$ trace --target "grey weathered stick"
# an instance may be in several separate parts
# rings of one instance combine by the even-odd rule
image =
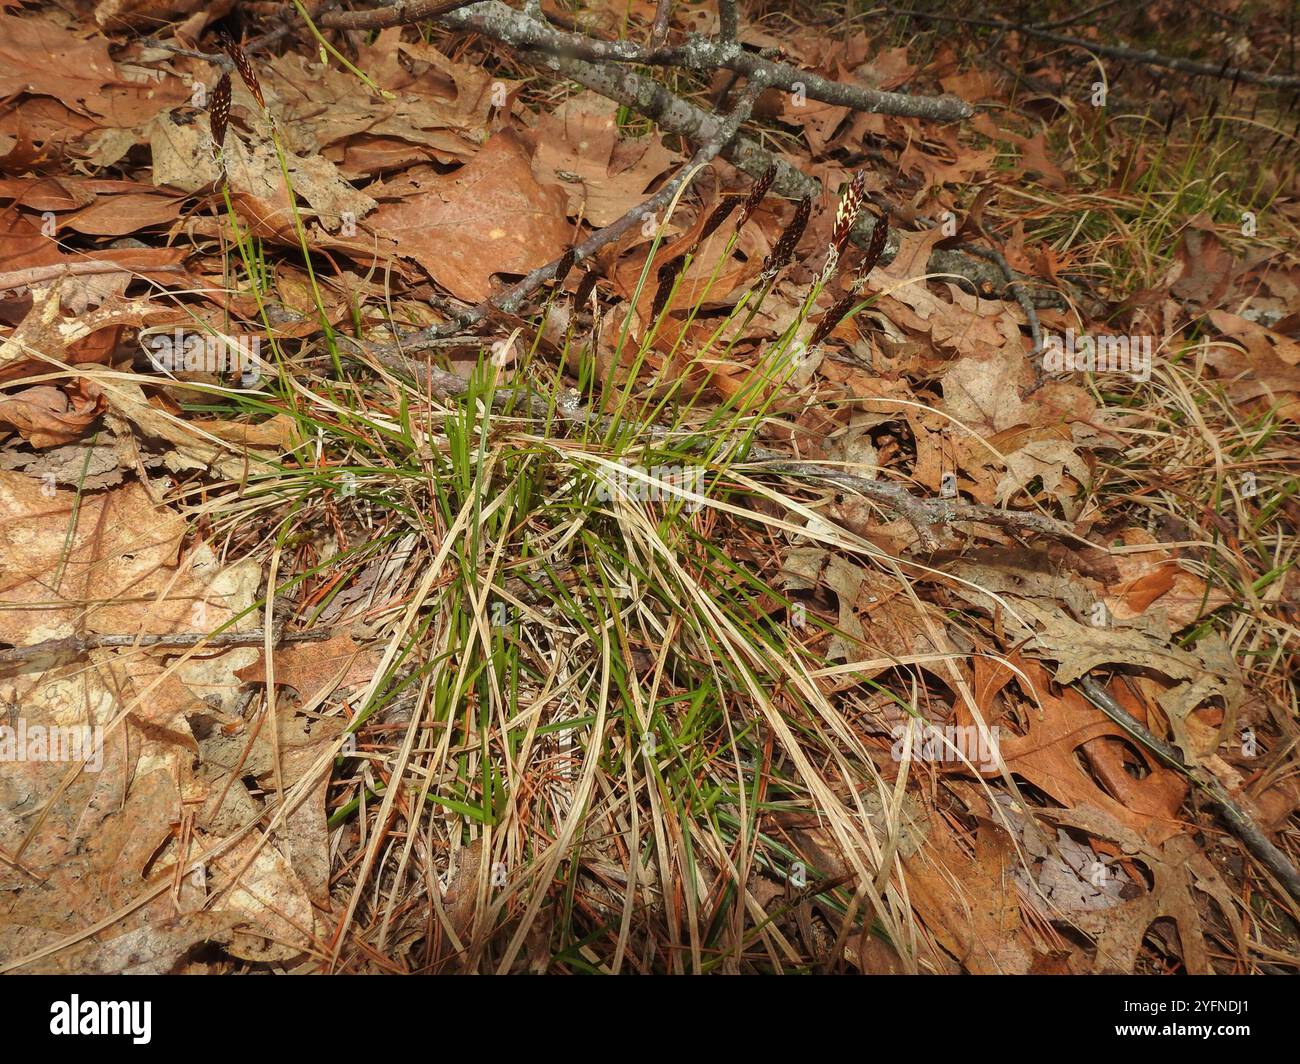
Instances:
[[[0,651],[0,669],[46,656],[79,657],[94,649],[119,647],[136,649],[204,647],[213,649],[241,646],[263,646],[266,637],[263,628],[242,632],[228,632],[215,635],[204,633],[184,633],[164,635],[98,634],[77,635],[43,641],[35,644]],[[292,643],[326,641],[333,634],[329,629],[274,634],[274,642]]]
[[[694,70],[730,69],[751,78],[762,74],[771,86],[795,92],[798,85],[807,97],[861,111],[941,121],[959,121],[975,113],[969,103],[952,96],[933,97],[879,91],[832,81],[786,63],[774,61],[747,50],[736,39],[712,41],[696,36],[681,46],[646,48],[629,40],[607,41],[559,30],[497,0],[483,0],[444,14],[433,0],[403,0],[368,11],[331,13],[321,17],[322,26],[349,29],[397,25],[429,19],[448,28],[475,32],[517,50],[542,52],[555,57],[597,62],[679,67]]]
[[[1293,897],[1300,901],[1300,872],[1285,854],[1266,837],[1247,812],[1231,798],[1220,781],[1202,770],[1188,766],[1174,747],[1155,736],[1133,717],[1096,681],[1089,677],[1080,679],[1080,686],[1089,699],[1108,716],[1166,763],[1202,789],[1232,831],[1261,863],[1273,873]]]
[[[671,93],[664,85],[626,66],[630,63],[671,64],[702,69],[728,69],[791,91],[798,83],[808,97],[859,110],[953,121],[974,113],[969,104],[952,97],[926,97],[874,91],[838,83],[744,50],[735,40],[712,42],[699,38],[677,48],[648,50],[628,41],[603,41],[561,31],[497,0],[485,0],[435,17],[430,14],[443,8],[446,0],[399,0],[367,11],[327,13],[320,18],[322,26],[350,29],[399,25],[429,18],[448,28],[472,31],[516,49],[521,58],[535,66],[573,80],[654,120],[662,130],[701,144],[717,135],[724,120]],[[724,146],[721,155],[755,180],[775,164],[777,168],[776,192],[789,198],[820,197],[821,184],[741,134]],[[927,270],[965,278],[977,289],[983,287],[1015,298],[997,265],[941,248],[931,253]],[[865,213],[854,234],[855,243],[868,245],[875,219]],[[1055,292],[1034,292],[1029,296],[1040,305],[1062,306],[1065,301]],[[897,238],[887,242],[887,257],[897,251]],[[579,53],[599,62],[572,57]]]
[[[8,290],[46,282],[65,276],[83,276],[124,272],[184,272],[184,267],[172,264],[151,266],[146,268],[128,266],[105,260],[92,260],[35,267],[0,273],[0,290]]]
[[[724,42],[732,42],[738,40],[739,26],[738,7],[737,0],[719,0],[719,32],[720,40]]]
[[[523,51],[521,58],[570,79],[651,119],[664,131],[676,134],[698,143],[716,134],[722,119],[670,92],[663,84],[625,66],[601,64]],[[797,200],[806,196],[821,197],[821,183],[740,133],[723,149],[722,156],[756,181],[774,165],[778,170],[773,188],[781,195]],[[967,279],[973,286],[1001,293],[1006,292],[1006,278],[996,264],[953,251],[940,249],[932,251],[927,266],[928,272],[949,274]],[[869,246],[876,219],[870,212],[863,212],[852,237],[862,247]],[[1040,305],[1060,305],[1064,302],[1056,292],[1033,292],[1029,296]],[[892,234],[886,245],[889,258],[897,252],[898,238]]]
[[[1196,76],[1206,76],[1280,89],[1300,89],[1300,76],[1267,74],[1242,68],[1230,66],[1226,63],[1215,64],[1164,55],[1153,50],[1140,50],[1118,45],[1105,45],[1095,41],[1054,33],[1042,28],[1003,20],[985,19],[900,9],[884,8],[881,13],[933,21],[953,22],[1018,32],[1064,46],[1085,49],[1097,55],[1122,61],[1161,67]]]
[[[650,39],[652,47],[657,48],[662,47],[668,35],[673,4],[673,0],[658,0],[656,12]]]

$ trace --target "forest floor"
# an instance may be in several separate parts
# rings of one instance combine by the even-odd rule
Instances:
[[[1280,973],[1300,970],[1300,717],[1297,684],[1300,367],[1300,91],[1295,8],[1283,3],[1018,4],[1019,25],[976,3],[887,6],[616,0],[387,6],[184,0],[3,1],[0,20],[0,972],[663,972]]]

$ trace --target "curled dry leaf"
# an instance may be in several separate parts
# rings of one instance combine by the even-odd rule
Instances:
[[[150,30],[160,25],[178,21],[183,17],[204,10],[209,20],[219,19],[231,9],[234,0],[218,0],[214,3],[209,3],[204,0],[99,0],[95,7],[94,14],[96,22],[107,30],[115,31],[127,28]]]
[[[975,688],[983,718],[987,724],[1001,720],[997,749],[1010,771],[1031,783],[1068,808],[1087,806],[1102,809],[1134,831],[1159,843],[1183,831],[1178,813],[1188,787],[1179,776],[1161,765],[1153,756],[1141,751],[1143,777],[1137,781],[1117,765],[1121,752],[1106,743],[1107,738],[1128,740],[1121,728],[1072,688],[1065,688],[1058,697],[1052,693],[1048,673],[1038,663],[1011,656],[1010,663],[1021,671],[1018,676],[1003,663],[980,657],[975,658]],[[993,702],[1000,691],[1013,680],[1022,686],[1028,684],[1030,701],[1024,710],[1025,734],[1014,734]],[[1080,754],[1096,759],[1092,768],[1111,786],[1119,789],[1117,798],[1100,788],[1080,761]],[[964,727],[975,724],[960,700],[956,705],[957,718]],[[985,774],[996,779],[1001,768],[989,767]]]
[[[33,289],[33,304],[18,328],[0,343],[0,384],[43,373],[59,373],[62,363],[76,364],[108,361],[114,352],[123,329],[176,318],[176,312],[145,300],[128,300],[111,302],[74,318],[63,314],[62,295],[67,279]]]
[[[1036,618],[1039,628],[1027,646],[1038,655],[1058,661],[1057,682],[1067,685],[1103,665],[1151,669],[1176,682],[1160,696],[1160,706],[1169,719],[1174,741],[1193,763],[1202,751],[1202,744],[1193,741],[1186,718],[1192,713],[1210,702],[1222,702],[1223,720],[1217,735],[1227,734],[1233,726],[1237,709],[1245,698],[1245,688],[1231,654],[1219,635],[1206,636],[1190,650],[1178,648],[1166,637],[1162,639],[1149,625],[1145,628],[1082,624],[1053,610],[1023,601],[1020,606]]]
[[[75,388],[64,391],[50,385],[41,385],[7,396],[0,396],[0,423],[12,424],[33,447],[44,448],[72,442],[80,438],[87,427],[97,418],[104,408],[103,396],[92,388]]]
[[[232,130],[225,137],[223,158],[232,193],[241,214],[261,233],[297,243],[288,191],[275,147],[261,124],[259,135],[251,149]],[[180,125],[169,115],[161,115],[147,127],[152,153],[154,183],[193,193],[216,184],[221,178],[209,132],[199,124]],[[306,202],[329,230],[339,228],[344,211],[358,221],[375,207],[374,200],[353,188],[338,173],[333,164],[319,155],[302,156],[288,153],[286,163],[294,194]]]
[[[1244,950],[1244,933],[1238,914],[1239,903],[1213,864],[1203,854],[1190,836],[1176,836],[1159,847],[1145,841],[1107,814],[1091,807],[1049,814],[1058,823],[1118,844],[1122,857],[1142,864],[1155,882],[1152,889],[1118,907],[1072,914],[1071,923],[1095,936],[1096,950],[1091,962],[1076,956],[1074,970],[1096,973],[1129,973],[1135,971],[1144,938],[1156,921],[1166,916],[1174,921],[1187,974],[1213,974],[1197,892],[1213,898],[1239,949]]]

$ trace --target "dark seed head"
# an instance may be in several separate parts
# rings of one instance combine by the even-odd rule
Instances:
[[[231,83],[229,75],[223,71],[212,93],[209,108],[209,120],[214,149],[214,153],[219,153],[224,143],[231,103]]]
[[[657,320],[666,306],[674,284],[685,263],[685,255],[678,255],[659,268],[657,275],[658,285],[651,309],[651,321]]]
[[[749,220],[761,204],[774,182],[777,175],[777,166],[773,163],[752,187],[735,225],[737,232]]]
[[[854,175],[839,204],[832,236],[832,246],[837,257],[843,253],[847,245],[866,198],[865,189],[865,171],[859,170]]]
[[[695,245],[696,248],[710,237],[740,204],[741,198],[737,196],[727,196],[716,205],[706,221],[699,237]]]
[[[803,234],[810,216],[811,208],[811,196],[805,196],[798,205],[790,223],[778,241],[772,252],[764,262],[763,277],[769,280],[792,260],[797,246]]]
[[[832,331],[846,315],[858,299],[857,294],[849,293],[838,300],[824,313],[814,331],[809,344],[809,348],[814,348],[826,339]]]
[[[220,42],[223,49],[234,63],[243,81],[260,106],[265,109],[265,101],[255,71],[249,58],[241,46],[228,35],[223,33],[220,38]]]
[[[859,277],[862,281],[878,263],[884,250],[888,232],[888,209],[883,206],[881,216],[876,220],[864,258],[858,272]]]
[[[579,284],[574,297],[574,306],[580,308],[585,304],[594,289],[598,279],[598,273],[594,269],[586,272]]]
[[[576,262],[576,248],[570,247],[561,257],[557,263],[554,280],[555,288],[560,288]]]

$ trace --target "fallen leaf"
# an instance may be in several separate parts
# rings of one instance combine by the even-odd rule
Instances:
[[[338,632],[327,641],[290,644],[274,650],[274,680],[277,685],[287,685],[298,691],[302,704],[314,704],[341,685],[348,687],[371,681],[376,663],[372,654],[364,653],[347,632]],[[264,653],[256,663],[237,671],[236,675],[245,683],[266,683],[267,676]]]
[[[567,196],[569,216],[583,217],[595,227],[607,226],[646,199],[649,183],[663,173],[679,157],[665,149],[658,133],[632,139],[620,139],[616,104],[589,92],[573,97],[540,121],[536,134],[536,150],[531,163],[533,175],[543,187],[560,189]]]
[[[138,482],[101,494],[81,497],[77,491],[49,490],[43,483],[17,473],[0,471],[0,594],[7,606],[0,613],[0,640],[14,645],[26,645],[79,632],[160,634],[212,630],[233,616],[231,608],[212,592],[198,570],[212,554],[193,552],[182,558],[181,545],[186,533],[186,520],[155,505]]]
[[[85,430],[99,415],[103,408],[103,397],[97,392],[87,393],[83,388],[64,391],[46,384],[25,389],[12,395],[0,397],[0,421],[13,425],[36,449],[69,443],[80,438]]]
[[[87,40],[60,28],[50,21],[39,17],[16,17],[0,11],[0,97],[8,97],[24,92],[48,95],[72,105],[82,104],[106,85],[116,80],[117,76],[104,39]]]
[[[564,199],[559,190],[543,188],[533,176],[529,158],[515,134],[503,132],[493,136],[467,165],[433,182],[430,190],[399,203],[382,205],[369,220],[376,233],[394,240],[400,254],[419,262],[439,284],[459,298],[477,303],[492,295],[494,273],[523,274],[559,257],[572,241],[572,229],[564,220]]]

